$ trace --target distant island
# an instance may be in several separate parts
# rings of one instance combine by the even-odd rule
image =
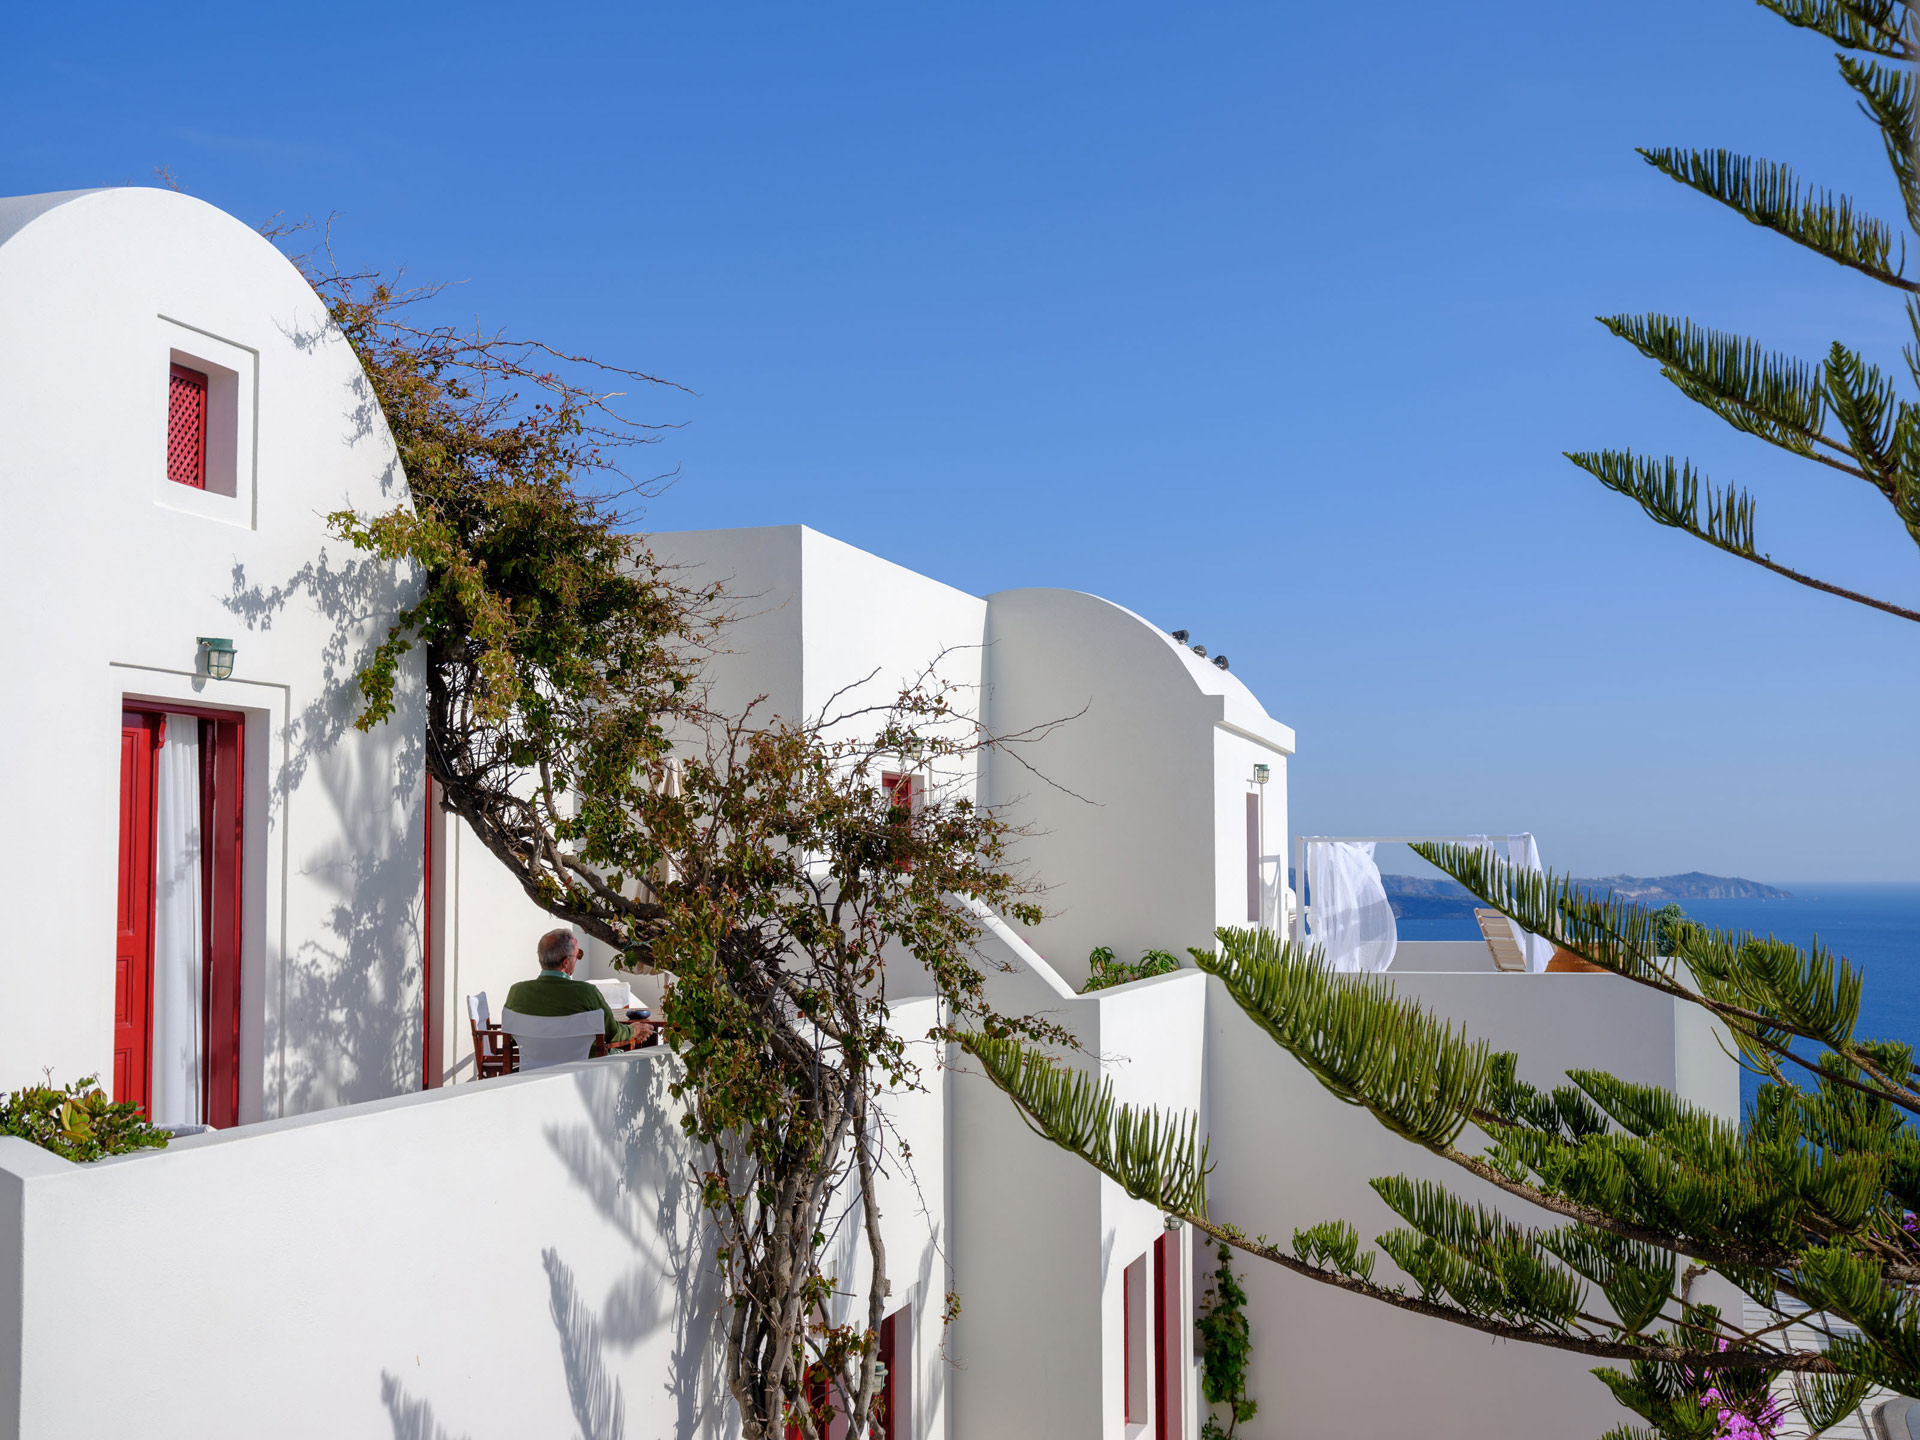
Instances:
[[[1574,883],[1601,896],[1609,892],[1621,900],[1645,907],[1692,900],[1747,899],[1790,899],[1790,892],[1742,878],[1713,876],[1698,871],[1658,877],[1612,876],[1575,879]],[[1455,882],[1447,879],[1383,873],[1383,885],[1396,918],[1432,919],[1468,914],[1479,902]]]
[[[1598,891],[1611,890],[1617,898],[1640,904],[1661,904],[1692,899],[1790,899],[1789,891],[1740,878],[1712,876],[1698,871],[1652,878],[1617,875],[1575,881],[1583,887]]]

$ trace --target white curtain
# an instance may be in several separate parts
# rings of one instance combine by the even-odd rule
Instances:
[[[1333,970],[1381,972],[1390,966],[1398,940],[1394,919],[1374,857],[1374,843],[1335,842],[1308,844],[1308,896],[1311,936],[1323,949]]]
[[[1284,938],[1288,934],[1294,902],[1293,892],[1285,885],[1284,856],[1275,855],[1270,857],[1262,856],[1259,863],[1260,926],[1278,933]]]
[[[194,716],[167,715],[165,741],[158,758],[156,800],[151,1120],[158,1125],[199,1124],[202,1114],[202,980],[203,974],[201,792],[199,721]]]
[[[1535,837],[1529,832],[1507,837],[1510,862],[1517,871],[1539,873],[1543,870]],[[1517,924],[1513,927],[1528,961],[1529,972],[1544,974],[1556,948],[1549,939],[1521,930]]]

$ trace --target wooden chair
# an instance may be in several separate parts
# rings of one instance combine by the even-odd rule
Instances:
[[[513,1037],[518,1053],[518,1071],[531,1071],[587,1058],[597,1042],[604,1038],[604,1015],[597,1007],[592,1010],[561,1016],[543,1016],[525,1015],[510,1009],[503,1011],[501,1026]]]
[[[510,1073],[516,1068],[512,1037],[490,1020],[488,996],[484,991],[467,997],[476,1066],[475,1079],[482,1079]]]
[[[1504,972],[1526,972],[1528,968],[1526,956],[1516,936],[1511,921],[1497,910],[1476,908],[1474,914],[1497,969]]]

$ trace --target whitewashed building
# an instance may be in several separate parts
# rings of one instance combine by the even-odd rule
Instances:
[[[321,302],[267,241],[208,205],[170,192],[130,188],[0,200],[1,484],[9,502],[0,602],[13,619],[3,643],[12,682],[0,718],[5,804],[5,995],[0,1007],[0,1087],[96,1072],[169,1119],[233,1124],[393,1094],[416,1086],[420,1070],[424,787],[416,680],[393,727],[356,733],[356,669],[407,592],[408,579],[327,538],[327,511],[387,508],[405,497],[404,480],[349,346],[328,331]],[[232,642],[232,654],[215,658],[207,640]]]
[[[326,513],[401,503],[406,483],[353,357],[299,277],[264,239],[207,205],[164,191],[121,189],[0,200],[0,486],[6,495],[12,704],[0,708],[8,955],[0,964],[0,1088],[91,1073],[170,1124],[211,1126],[158,1151],[77,1167],[16,1139],[0,1139],[0,1440],[79,1440],[138,1426],[151,1436],[718,1437],[736,1433],[717,1367],[720,1302],[663,1049],[474,1083],[464,999],[528,976],[545,918],[462,828],[426,806],[415,674],[390,725],[356,732],[354,676],[412,582],[328,538]],[[717,701],[805,719],[863,681],[881,698],[929,673],[958,686],[988,731],[1034,739],[926,782],[965,788],[1030,828],[1020,859],[1046,887],[1047,920],[1025,934],[986,916],[996,1005],[1058,1017],[1131,1100],[1199,1111],[1213,1138],[1215,1211],[1268,1234],[1344,1213],[1371,1235],[1388,1222],[1368,1176],[1439,1172],[1325,1094],[1194,969],[1083,995],[1089,953],[1205,946],[1217,925],[1286,924],[1287,783],[1295,741],[1233,674],[1169,632],[1096,596],[1041,588],[974,597],[798,525],[659,536],[655,549],[740,599],[713,681]],[[1201,1419],[1191,1317],[1211,1259],[1104,1178],[1032,1136],[1000,1095],[952,1056],[924,1055],[927,1088],[885,1102],[913,1163],[895,1160],[881,1197],[894,1280],[892,1440],[1017,1436],[1197,1440]],[[1248,1264],[1259,1437],[1591,1436],[1618,1418],[1581,1363],[1400,1317]],[[1738,1099],[1732,1064],[1690,1013],[1605,975],[1497,974],[1483,946],[1408,955],[1404,985],[1520,1055],[1531,1079],[1581,1063],[1664,1084],[1725,1111]],[[938,1004],[905,970],[893,977],[901,1033],[925,1035]],[[858,1287],[860,1253],[843,1227],[839,1272]]]

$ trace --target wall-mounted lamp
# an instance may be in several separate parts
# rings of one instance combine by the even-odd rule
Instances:
[[[1229,668],[1228,658],[1224,653],[1213,657],[1213,664],[1218,668],[1224,671]]]
[[[1269,780],[1271,776],[1271,770],[1269,765],[1265,763],[1256,763],[1253,768],[1254,778],[1256,784],[1264,786]]]
[[[1163,1217],[1163,1228],[1168,1233],[1176,1233],[1180,1231],[1183,1223],[1179,1217],[1166,1213]]]
[[[1194,644],[1189,648],[1200,658],[1206,658],[1208,653],[1204,644]]]
[[[230,638],[198,637],[198,644],[205,655],[205,672],[210,678],[225,679],[231,677],[236,651]]]
[[[1184,629],[1178,629],[1170,632],[1172,638],[1177,642],[1183,644],[1187,643],[1190,632]]]

